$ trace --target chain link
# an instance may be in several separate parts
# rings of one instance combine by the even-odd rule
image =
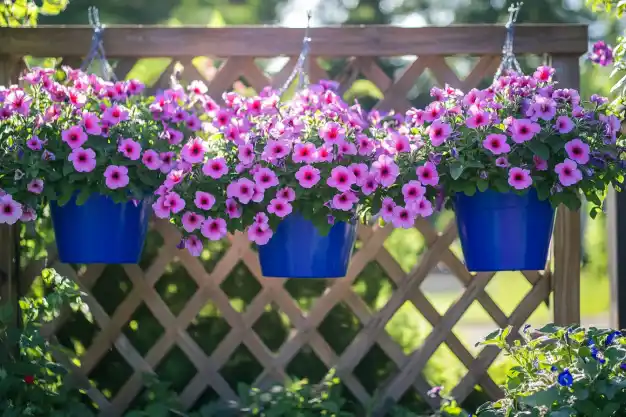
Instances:
[[[307,86],[310,82],[308,74],[309,70],[309,55],[311,38],[309,37],[310,27],[312,16],[312,11],[307,11],[307,25],[303,41],[302,49],[295,66],[292,72],[278,92],[281,97],[292,83],[296,77],[298,77],[297,90],[298,91]]]
[[[514,51],[514,32],[515,24],[517,20],[519,12],[524,3],[520,2],[521,3],[514,3],[508,8],[509,16],[508,20],[505,26],[506,30],[506,37],[502,52],[502,60],[498,69],[494,77],[494,83],[504,73],[510,71],[514,71],[521,74],[522,72],[520,65],[515,56]]]
[[[115,74],[107,60],[103,43],[104,25],[101,24],[98,9],[94,6],[90,6],[88,10],[88,15],[89,23],[93,29],[92,41],[89,52],[81,65],[81,70],[86,71],[94,61],[99,61],[101,66],[102,76],[106,81],[117,81]]]

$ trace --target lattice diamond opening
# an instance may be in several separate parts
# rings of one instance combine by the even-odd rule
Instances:
[[[402,349],[405,354],[409,354],[419,348],[423,343],[427,335],[431,333],[433,329],[432,325],[428,322],[411,301],[406,301],[398,310],[387,323],[385,329],[393,341],[395,341]]]
[[[215,349],[219,344],[228,334],[232,330],[227,321],[223,318],[218,308],[212,302],[208,302],[201,310],[198,314],[191,322],[187,328],[187,332],[190,336],[207,355],[212,354]]]
[[[274,302],[265,307],[264,312],[255,323],[253,327],[254,330],[266,346],[267,348],[276,353],[287,339],[292,328],[289,319],[285,313],[281,312]]]
[[[193,378],[197,372],[197,370],[191,361],[179,347],[176,344],[166,355],[161,361],[155,371],[155,373],[159,376],[160,380],[167,381],[171,384],[172,389],[176,392],[181,392]]]
[[[339,303],[329,312],[318,328],[320,333],[337,355],[340,355],[350,344],[354,338],[362,329],[362,325],[350,308],[343,303]]]
[[[182,262],[172,262],[168,265],[165,272],[154,286],[157,292],[173,314],[176,316],[182,311],[191,297],[198,289],[198,285],[185,268]]]
[[[311,279],[304,280],[302,279],[289,279],[284,285],[285,289],[297,304],[300,309],[305,312],[310,311],[315,302],[325,291],[328,285],[327,280]]]
[[[238,384],[242,383],[244,384],[251,385],[264,369],[255,357],[246,346],[240,345],[232,354],[225,365],[220,369],[220,373],[224,378],[233,390],[237,390]]]
[[[247,307],[260,291],[262,287],[254,276],[242,261],[236,266],[222,283],[221,288],[228,297],[233,308],[240,313],[244,311]]]
[[[397,373],[398,367],[379,346],[378,344],[374,344],[372,347],[355,368],[353,373],[370,395],[373,395],[379,387],[386,386]]]
[[[322,380],[326,375],[328,371],[326,366],[317,355],[310,346],[306,345],[294,357],[290,362],[286,368],[287,373],[290,377],[303,378],[307,378],[311,383],[316,383]]]
[[[133,289],[133,285],[131,281],[121,265],[107,265],[102,272],[100,276],[92,288],[92,294],[99,304],[108,315],[112,315],[117,308]]]
[[[393,292],[396,288],[395,284],[390,279],[385,271],[377,262],[374,261],[367,264],[352,284],[352,290],[363,299],[370,311],[376,311],[383,307],[388,302],[391,297]]]
[[[100,330],[96,323],[89,322],[82,313],[72,311],[67,317],[62,325],[56,332],[57,339],[62,345],[71,350],[79,357],[83,356],[92,344],[97,334]]]
[[[164,329],[161,323],[154,316],[145,303],[142,303],[135,311],[128,322],[124,325],[123,332],[134,347],[144,357],[150,349],[164,333]]]
[[[104,356],[88,376],[94,385],[106,398],[111,399],[115,397],[126,381],[129,379],[133,372],[132,368],[114,347]]]

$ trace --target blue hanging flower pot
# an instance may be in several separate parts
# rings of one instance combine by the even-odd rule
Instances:
[[[274,234],[267,244],[258,247],[262,272],[264,276],[284,278],[340,278],[346,275],[356,238],[356,223],[339,222],[335,223],[326,236],[322,236],[312,222],[304,218],[299,213],[292,213],[282,220]]]
[[[543,270],[546,265],[550,241],[553,228],[555,211],[548,200],[540,201],[535,190],[531,189],[522,196],[512,193],[502,193],[490,190],[469,196],[457,192],[453,201],[461,244],[467,269],[474,272],[492,271]]]
[[[147,232],[150,213],[150,205],[144,200],[133,202],[116,203],[108,197],[98,194],[92,194],[83,205],[76,205],[76,195],[64,206],[58,206],[54,201],[50,203],[51,214],[60,261],[65,263],[86,264],[100,263],[105,264],[135,264],[139,261],[143,248]]]

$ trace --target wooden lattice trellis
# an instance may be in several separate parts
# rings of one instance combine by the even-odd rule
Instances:
[[[285,280],[262,278],[257,256],[244,235],[231,236],[228,250],[209,274],[200,260],[175,248],[181,237],[171,225],[157,221],[154,226],[165,242],[148,268],[127,264],[123,269],[132,283],[132,290],[110,315],[93,296],[87,299],[99,331],[74,370],[78,377],[89,375],[111,349],[117,350],[134,372],[112,399],[94,387],[87,393],[106,415],[120,415],[142,389],[144,372],[153,372],[173,346],[179,347],[198,371],[179,395],[184,406],[191,407],[208,386],[224,399],[236,399],[236,393],[219,371],[242,343],[264,369],[255,383],[263,386],[286,377],[287,364],[308,345],[328,368],[336,368],[344,384],[362,404],[369,404],[373,398],[353,371],[375,344],[396,364],[398,371],[381,389],[382,397],[398,401],[409,388],[423,394],[431,387],[421,372],[440,345],[446,344],[468,371],[451,393],[461,401],[479,384],[492,399],[501,396],[501,391],[486,371],[499,353],[495,347],[486,347],[475,357],[451,330],[473,302],[478,301],[498,326],[521,326],[542,302],[554,293],[555,321],[563,324],[579,321],[579,254],[580,230],[578,214],[560,210],[555,229],[553,267],[541,272],[522,272],[533,287],[508,317],[484,289],[494,275],[487,273],[472,275],[449,248],[458,235],[453,221],[440,234],[427,220],[419,219],[414,226],[423,235],[427,248],[417,265],[407,274],[383,245],[392,230],[388,227],[359,227],[360,248],[354,255],[346,278],[332,281],[308,312],[303,311],[285,288]],[[465,27],[409,29],[381,27],[313,29],[312,55],[316,57],[348,57],[347,65],[337,78],[344,90],[361,76],[373,82],[384,95],[375,108],[403,111],[411,106],[406,94],[427,68],[438,82],[467,90],[477,85],[497,69],[504,31],[501,27],[475,26]],[[141,57],[174,57],[151,90],[166,87],[176,62],[184,66],[183,79],[205,79],[191,61],[195,56],[214,56],[226,58],[208,84],[210,94],[217,98],[242,77],[258,92],[266,85],[280,86],[287,78],[296,62],[302,34],[300,30],[269,28],[228,28],[224,29],[108,27],[104,40],[108,55],[118,60],[115,70],[119,78],[126,76]],[[0,29],[0,81],[12,80],[24,55],[63,57],[62,63],[76,65],[89,44],[89,29],[52,27],[33,29]],[[517,33],[517,52],[549,55],[563,86],[578,87],[578,58],[587,48],[586,28],[579,26],[521,26]],[[411,302],[433,328],[420,347],[407,355],[384,328],[405,302]],[[465,292],[442,316],[419,288],[436,264],[443,263],[464,284]],[[199,287],[177,315],[173,314],[154,287],[172,261],[180,263]],[[317,329],[337,304],[344,303],[363,325],[359,333],[340,355],[335,352]],[[188,326],[208,301],[217,307],[231,330],[209,356],[188,333]],[[373,313],[352,286],[359,273],[374,260],[396,286],[390,298],[382,308]],[[143,357],[121,329],[143,302],[165,331]],[[261,289],[243,312],[236,311],[220,285],[241,261],[260,283]],[[274,304],[290,319],[292,333],[276,353],[271,351],[252,328],[269,304]],[[76,271],[69,266],[56,263],[52,254],[48,260],[63,274],[73,277],[88,295],[105,268],[96,264]],[[469,54],[481,57],[468,76],[461,80],[446,62],[445,55]],[[393,79],[386,75],[377,62],[377,56],[417,56]],[[290,59],[283,69],[270,78],[254,62],[257,57],[274,57],[285,53]],[[11,271],[10,239],[4,236],[0,246],[4,271]],[[316,59],[311,59],[310,76],[314,81],[329,77]],[[25,267],[24,279],[37,274],[42,265],[36,262]],[[52,338],[62,325],[65,316],[44,330]],[[435,400],[425,397],[434,407]]]

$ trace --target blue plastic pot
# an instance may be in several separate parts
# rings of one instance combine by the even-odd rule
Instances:
[[[268,277],[289,278],[340,278],[346,275],[356,237],[356,224],[343,222],[337,222],[326,236],[322,236],[312,222],[303,218],[300,214],[292,213],[280,222],[275,233],[267,244],[259,246],[259,252],[261,267],[264,276]]]
[[[134,264],[138,263],[144,246],[150,214],[150,205],[144,199],[136,205],[132,202],[116,203],[108,197],[98,194],[92,194],[83,205],[76,205],[76,195],[65,205],[61,207],[54,202],[50,204],[51,213],[60,261],[65,263],[86,264],[100,263],[105,264]]]
[[[531,189],[528,193],[521,196],[511,193],[501,193],[490,190],[479,192],[472,196],[468,196],[462,193],[457,193],[454,198],[457,225],[467,269],[474,272],[491,271],[543,270],[546,265],[550,241],[553,228],[555,212],[548,201],[540,201],[535,190]]]

